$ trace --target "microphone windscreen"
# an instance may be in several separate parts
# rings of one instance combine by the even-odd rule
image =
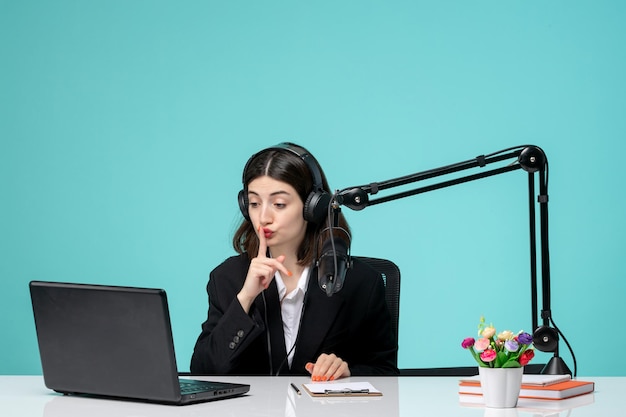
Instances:
[[[318,283],[321,289],[325,291],[328,297],[341,290],[344,283],[347,270],[349,266],[348,243],[343,239],[335,237],[331,240],[330,238],[325,241],[322,247],[322,252],[318,261]]]
[[[347,242],[343,239],[339,237],[333,237],[333,239],[326,239],[323,244],[322,249],[322,254],[329,253],[333,253],[333,242],[334,244],[334,248],[336,252],[342,254],[347,255],[348,251],[348,246]]]

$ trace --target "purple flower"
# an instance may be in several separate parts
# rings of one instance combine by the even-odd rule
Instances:
[[[517,338],[519,343],[525,345],[530,345],[532,342],[532,336],[529,334],[525,332],[523,332],[519,334]]]
[[[473,346],[475,342],[475,339],[471,337],[467,337],[469,338],[465,338],[462,342],[462,347],[465,349],[467,349]]]
[[[515,352],[518,350],[519,346],[518,342],[512,339],[511,340],[507,340],[504,345],[507,351],[511,352]]]

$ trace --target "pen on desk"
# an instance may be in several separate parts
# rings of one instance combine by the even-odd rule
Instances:
[[[301,392],[299,388],[293,383],[291,383],[291,386],[295,391],[298,395],[301,395]]]

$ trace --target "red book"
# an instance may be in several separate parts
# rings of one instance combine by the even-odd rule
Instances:
[[[593,382],[578,380],[567,380],[569,381],[560,382],[548,385],[532,385],[522,383],[519,398],[532,398],[560,400],[588,393],[593,392],[595,387]],[[467,380],[463,380],[459,382],[459,394],[465,394],[482,395],[482,389],[479,381]]]

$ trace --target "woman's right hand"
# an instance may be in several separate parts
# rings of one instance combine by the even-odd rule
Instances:
[[[276,258],[269,258],[266,256],[267,250],[267,245],[264,233],[260,233],[260,226],[256,232],[259,242],[259,248],[257,257],[252,259],[244,284],[237,297],[245,312],[248,313],[251,306],[254,300],[263,290],[268,288],[277,270],[288,276],[293,275],[283,264],[285,256],[281,255]]]

